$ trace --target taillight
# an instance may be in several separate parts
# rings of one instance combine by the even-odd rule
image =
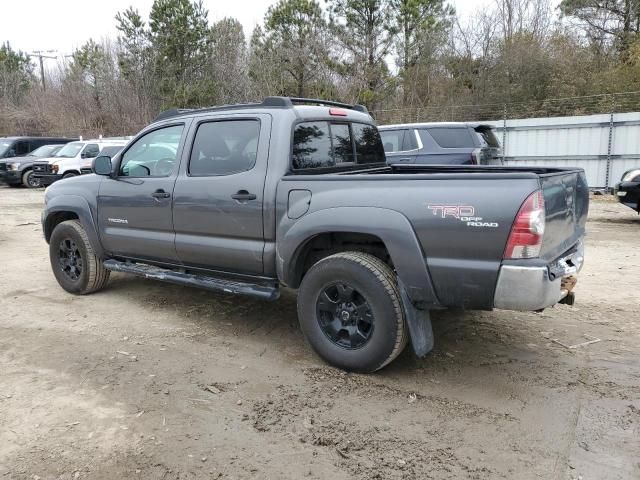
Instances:
[[[530,195],[525,201],[521,207],[517,215],[509,236],[504,254],[504,259],[511,259],[534,258],[539,256],[542,244],[542,240],[545,228],[545,210],[543,192],[539,190]]]
[[[470,155],[471,163],[476,165],[480,165],[481,163],[481,149],[474,149],[472,153]]]
[[[329,114],[333,116],[347,116],[347,111],[339,108],[330,108],[329,110]]]

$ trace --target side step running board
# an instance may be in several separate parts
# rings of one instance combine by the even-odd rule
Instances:
[[[252,296],[271,301],[278,299],[280,294],[278,285],[258,284],[247,283],[230,280],[187,273],[183,273],[150,265],[119,261],[112,259],[104,261],[104,267],[109,270],[119,272],[127,273],[151,279],[182,285],[192,286],[202,288],[213,291]]]

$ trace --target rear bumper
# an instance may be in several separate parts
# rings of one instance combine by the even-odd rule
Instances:
[[[574,249],[546,267],[532,267],[516,265],[502,265],[499,274],[494,297],[494,308],[499,309],[523,311],[534,311],[552,306],[557,303],[568,294],[567,290],[563,289],[562,280],[578,273],[582,267],[584,256],[583,245],[581,241]]]
[[[640,182],[620,182],[615,187],[614,192],[619,202],[631,208],[640,212]]]

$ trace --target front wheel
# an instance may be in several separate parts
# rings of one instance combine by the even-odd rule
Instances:
[[[51,235],[49,248],[50,262],[55,277],[62,288],[70,293],[82,295],[95,292],[103,288],[106,284],[109,278],[110,271],[104,268],[102,261],[96,256],[84,229],[78,220],[68,220],[57,225]]]
[[[65,173],[62,177],[64,179],[71,178],[77,176],[77,174],[73,172],[67,172],[69,173]]]
[[[302,331],[314,350],[327,362],[342,369],[360,372],[373,372],[382,368],[398,356],[408,342],[408,332],[396,278],[392,268],[376,257],[362,252],[343,252],[325,258],[316,263],[305,275],[298,293],[298,315]]]
[[[33,171],[31,170],[27,170],[22,176],[22,181],[24,186],[28,188],[37,188],[41,187],[41,183],[40,178],[39,178],[35,176]]]

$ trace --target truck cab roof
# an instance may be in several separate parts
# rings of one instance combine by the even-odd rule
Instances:
[[[235,111],[250,113],[263,112],[272,112],[280,110],[286,110],[292,112],[298,117],[305,118],[345,117],[354,120],[373,122],[366,107],[362,105],[337,102],[306,98],[270,96],[265,98],[261,103],[253,103],[226,105],[192,109],[173,109],[162,112],[154,119],[153,124],[167,120],[183,117],[191,117],[214,113],[224,113]]]

